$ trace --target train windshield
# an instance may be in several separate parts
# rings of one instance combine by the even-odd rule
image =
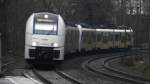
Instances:
[[[35,22],[34,31],[35,34],[50,35],[56,35],[57,33],[57,22],[56,21],[48,20],[38,20]]]

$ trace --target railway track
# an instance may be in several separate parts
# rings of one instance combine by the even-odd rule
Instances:
[[[56,69],[57,70],[51,71],[44,71],[44,73],[50,73],[48,74],[52,73],[53,73],[53,74],[45,76],[46,75],[41,73],[43,73],[43,71],[33,70],[34,74],[41,80],[46,84],[81,84],[83,83],[78,80],[65,73],[61,71]],[[54,75],[55,73],[55,77]]]
[[[60,75],[62,77],[68,80],[69,81],[70,81],[74,84],[82,84],[82,82],[76,79],[71,76],[70,76],[67,74],[61,71],[56,69],[56,73]]]
[[[23,73],[23,76],[29,79],[35,83],[38,84],[47,84],[44,82],[42,82],[34,78],[34,77],[27,73]]]
[[[82,81],[77,79],[79,78],[74,77],[69,74],[64,72],[60,67],[58,67],[54,70],[49,71],[43,70],[45,71],[41,70],[38,70],[34,69],[33,72],[36,76],[46,84],[87,84]],[[107,55],[102,56],[105,57],[109,55]],[[112,54],[114,56],[117,54]],[[98,57],[100,56],[95,56]],[[118,54],[120,54],[119,52]]]
[[[112,57],[102,58],[93,58],[87,61],[83,64],[84,69],[85,69],[93,73],[106,76],[116,80],[116,79],[118,80],[127,82],[135,84],[148,84],[150,83],[150,79],[149,78],[145,78],[138,75],[133,75],[132,73],[132,75],[118,70],[113,68],[111,68],[109,64],[111,63],[111,61],[119,58],[123,56],[121,55],[119,56]],[[99,69],[94,68],[92,65],[92,62],[94,66],[94,62],[96,61],[100,61],[98,62],[102,64],[99,64]]]
[[[129,75],[124,73],[118,72],[116,71],[118,70],[115,70],[109,67],[109,63],[113,60],[118,59],[120,57],[124,56],[124,53],[120,52],[122,53],[112,54],[104,54],[102,56],[98,56],[90,57],[91,59],[87,58],[89,59],[80,64],[82,65],[79,67],[81,67],[88,72],[89,72],[96,75],[102,75],[116,81],[119,80],[117,81],[121,81],[125,82],[120,84],[149,84],[150,82],[146,80],[148,79],[138,80],[140,79],[136,76],[132,77],[129,73]],[[77,78],[65,72],[59,67],[55,68],[57,69],[51,70],[39,70],[33,69],[32,71],[38,79],[42,81],[45,84],[88,84],[86,83],[81,80],[80,80]],[[91,65],[96,61],[101,61],[99,62],[100,64],[98,68],[100,69],[98,69],[92,68],[95,67]],[[94,84],[96,83],[92,83],[90,84]],[[110,57],[109,55],[110,55],[112,56]],[[132,54],[127,54],[130,55]],[[96,64],[98,63],[94,63]],[[94,65],[96,66],[98,65]],[[103,84],[102,82],[101,84]],[[114,84],[113,82],[112,84]]]
[[[35,74],[33,70],[29,69],[25,69],[22,73],[21,71],[21,75],[25,77],[26,78],[30,79],[32,81],[36,84],[49,84],[51,83],[47,83],[46,81],[41,80],[41,78],[38,78],[36,74]]]

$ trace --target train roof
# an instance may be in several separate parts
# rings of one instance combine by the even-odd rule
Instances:
[[[87,31],[95,31],[95,29],[91,28],[83,28],[80,30]]]
[[[133,32],[133,30],[131,29],[96,29],[96,31],[109,32]]]
[[[49,14],[55,16],[59,15],[60,14],[56,14],[48,12],[38,12],[33,14]]]
[[[34,13],[34,18],[38,18],[38,20],[42,21],[44,18],[44,22],[47,18],[48,20],[46,21],[51,21],[48,19],[58,20],[59,15],[57,14],[55,14],[47,12],[42,12],[38,13]],[[45,18],[46,18],[46,19],[45,20]]]
[[[131,29],[101,29],[89,28],[82,27],[81,30],[86,31],[95,31],[108,32],[133,32],[133,30]],[[67,26],[67,28],[72,29],[79,29],[77,27]]]

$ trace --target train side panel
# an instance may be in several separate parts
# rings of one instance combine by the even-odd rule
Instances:
[[[82,28],[81,42],[81,51],[90,51],[95,49],[96,47],[95,48],[96,44],[96,30],[94,29]]]
[[[76,27],[69,27],[67,28],[66,29],[66,35],[65,48],[65,54],[70,53],[74,53],[78,51],[79,51],[79,41],[80,33],[78,28]]]

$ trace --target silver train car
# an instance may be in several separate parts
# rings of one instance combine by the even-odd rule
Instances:
[[[27,21],[26,25],[25,52],[25,59],[29,62],[31,63],[35,61],[40,62],[42,62],[41,61],[50,63],[51,62],[59,62],[63,60],[64,60],[64,56],[69,53],[73,53],[85,51],[86,52],[94,50],[110,49],[119,48],[123,49],[132,47],[133,43],[133,30],[131,29],[117,29],[119,28],[111,29],[98,29],[88,28],[84,28],[80,25],[77,25],[73,27],[71,26],[66,26],[65,23],[60,15],[49,13],[43,12],[39,12],[41,13],[33,13],[29,18]]]

